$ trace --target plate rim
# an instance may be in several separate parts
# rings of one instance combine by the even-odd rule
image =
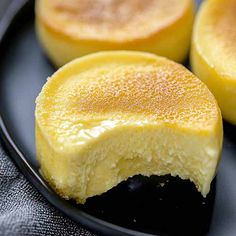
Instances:
[[[130,236],[154,236],[154,234],[151,234],[133,230],[107,222],[89,214],[78,208],[75,208],[71,203],[66,200],[59,197],[52,189],[43,178],[31,165],[20,149],[17,145],[13,140],[9,133],[0,110],[0,139],[5,147],[3,147],[9,154],[10,159],[15,163],[20,173],[22,173],[26,178],[47,201],[57,209],[65,215],[71,219],[85,228],[95,233],[101,233],[105,235]],[[6,37],[6,35],[14,24],[14,20],[29,3],[34,4],[34,1],[30,0],[12,0],[8,6],[0,21],[0,46],[2,45]]]

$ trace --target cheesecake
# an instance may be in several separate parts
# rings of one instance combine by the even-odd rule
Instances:
[[[191,62],[193,71],[209,88],[216,98],[221,109],[223,118],[236,126],[236,25],[236,0],[206,0],[202,5],[200,9],[194,26],[194,30],[191,53]]]
[[[222,145],[222,120],[220,110],[214,97],[208,89],[206,85],[183,66],[167,59],[148,53],[128,51],[112,51],[92,54],[75,60],[64,66],[49,78],[36,100],[35,120],[36,124],[36,151],[42,174],[49,183],[63,198],[74,199],[79,203],[85,203],[86,199],[105,192],[131,177],[137,175],[151,176],[168,174],[192,181],[204,197],[208,194],[211,182],[215,176],[220,157]]]
[[[187,55],[189,49],[194,12],[194,0],[93,0],[36,0],[35,10],[36,16],[36,24],[37,34],[42,46],[49,57],[56,66],[61,66],[78,57],[91,53],[104,50],[134,50],[151,52],[171,59],[180,62],[184,61]]]

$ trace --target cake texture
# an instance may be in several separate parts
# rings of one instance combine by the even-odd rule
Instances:
[[[220,158],[222,143],[222,120],[220,111],[214,97],[208,89],[207,86],[181,65],[164,58],[147,53],[126,51],[114,51],[97,53],[77,59],[61,68],[47,81],[37,99],[35,115],[36,121],[36,141],[37,157],[40,163],[42,172],[46,179],[61,196],[68,199],[74,199],[79,203],[84,203],[87,198],[104,193],[129,177],[140,174],[145,176],[170,174],[185,179],[190,179],[205,197],[209,191],[211,182],[215,175]]]
[[[194,72],[209,88],[216,98],[221,109],[222,113],[224,119],[236,125],[236,48],[236,29],[235,25],[236,21],[236,0],[208,0],[203,3],[198,14],[194,28],[194,32],[192,44],[191,59],[192,68]]]
[[[37,0],[35,9],[36,15],[36,25],[38,36],[43,47],[55,65],[60,66],[78,57],[91,53],[104,50],[134,50],[151,52],[181,62],[186,58],[189,49],[194,12],[194,0],[107,0]]]

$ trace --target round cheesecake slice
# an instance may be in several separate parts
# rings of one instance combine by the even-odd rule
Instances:
[[[58,67],[76,58],[91,53],[103,50],[133,50],[146,51],[161,55],[180,62],[185,59],[189,49],[194,11],[194,0],[36,0],[36,26],[39,38],[45,50],[51,59]]]
[[[167,59],[146,53],[123,51],[97,53],[77,59],[61,68],[50,78],[44,86],[36,101],[36,141],[37,157],[40,163],[42,172],[47,180],[61,196],[67,199],[74,199],[79,203],[84,203],[87,198],[104,193],[129,177],[140,174],[145,176],[169,174],[191,180],[204,197],[209,193],[211,182],[215,175],[222,147],[222,121],[221,114],[214,97],[203,83],[184,67]]]
[[[194,72],[209,88],[216,98],[221,109],[223,118],[236,125],[236,0],[206,0],[203,4],[198,14],[196,22],[194,27],[194,31],[191,54],[192,67]]]

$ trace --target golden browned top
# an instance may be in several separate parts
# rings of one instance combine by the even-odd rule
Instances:
[[[36,118],[40,125],[46,128],[50,134],[58,139],[64,140],[67,134],[73,137],[77,140],[78,134],[85,130],[93,130],[101,126],[105,129],[106,124],[112,125],[137,124],[161,124],[172,125],[181,128],[208,130],[215,126],[215,123],[219,121],[220,114],[214,98],[205,85],[191,73],[182,66],[168,60],[144,53],[124,52],[112,52],[110,53],[100,53],[85,57],[74,62],[64,67],[49,80],[44,87],[37,100],[36,113]]]
[[[135,17],[137,13],[144,13],[150,9],[157,0],[149,0],[145,1],[141,0],[128,0],[130,1],[124,0],[72,0],[74,1],[68,0],[70,1],[54,1],[51,6],[54,7],[54,10],[68,18],[71,18],[72,20],[76,20],[90,24],[105,24],[109,27],[119,27],[124,24],[130,21]]]
[[[157,120],[169,122],[175,121],[181,122],[200,121],[207,121],[206,113],[211,113],[211,108],[210,104],[199,104],[199,100],[205,101],[205,98],[202,100],[202,96],[207,90],[203,84],[196,80],[192,74],[186,72],[181,66],[174,64],[160,65],[153,63],[152,65],[134,66],[124,66],[124,68],[118,68],[108,72],[104,76],[90,75],[82,82],[73,87],[73,96],[74,102],[69,104],[77,109],[78,113],[87,117],[92,116],[95,114],[102,117],[102,119],[112,117],[115,119],[116,115],[120,116],[127,115],[131,117],[139,115],[148,120],[157,121]],[[201,107],[201,113],[199,111]]]
[[[192,4],[192,0],[65,0],[37,0],[36,13],[43,22],[53,29],[61,32],[74,38],[87,39],[92,39],[119,41],[136,39],[146,37],[157,32],[179,20]]]
[[[223,75],[229,75],[236,79],[236,25],[236,0],[208,0],[204,5],[201,13],[199,16],[199,20],[196,31],[198,36],[200,49],[204,49],[202,51],[206,52],[210,64],[220,70]]]

